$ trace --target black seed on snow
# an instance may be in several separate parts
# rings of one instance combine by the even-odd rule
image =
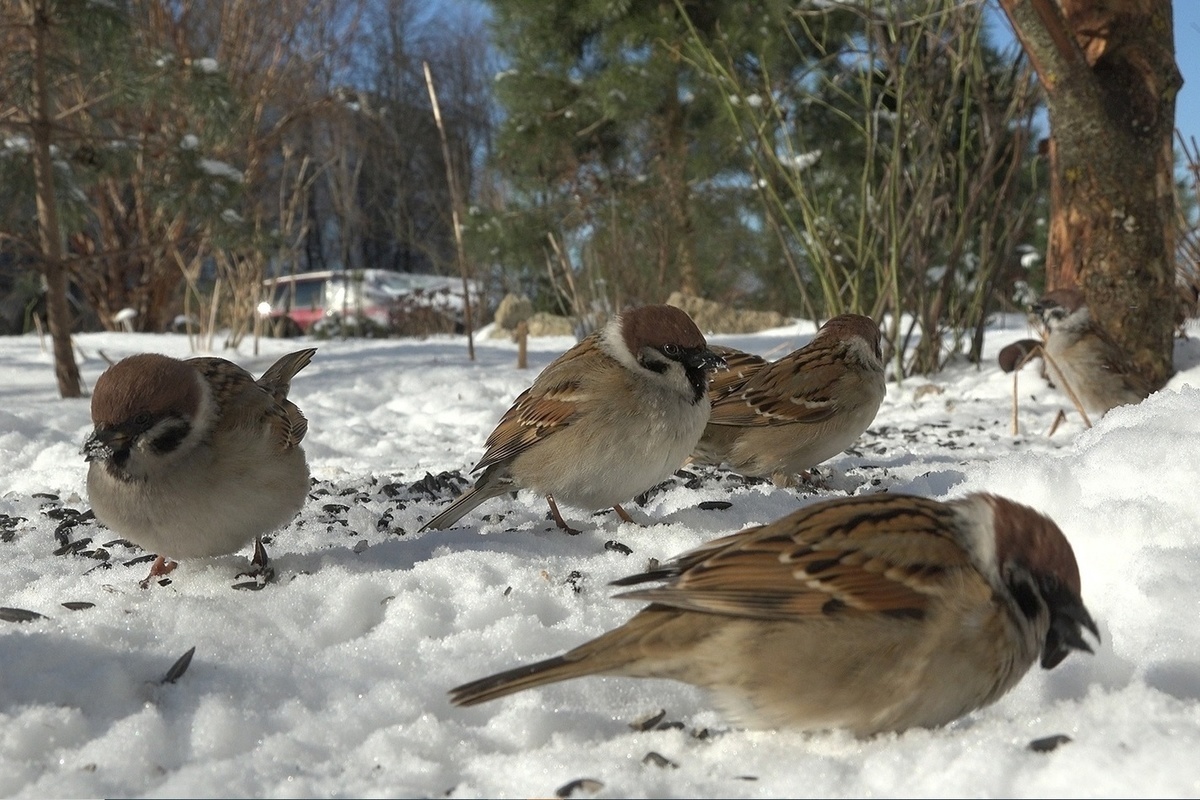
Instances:
[[[704,501],[698,504],[699,509],[704,511],[717,510],[726,510],[732,507],[732,503],[727,501]]]
[[[670,759],[654,751],[649,751],[642,759],[642,764],[652,764],[661,768],[677,768],[678,764]]]
[[[1037,753],[1047,753],[1053,751],[1062,745],[1073,741],[1070,736],[1063,734],[1057,734],[1030,741],[1028,749]]]
[[[329,503],[322,506],[322,510],[328,513],[339,513],[349,511],[349,506],[335,503]]]
[[[179,679],[187,670],[190,664],[196,648],[193,646],[174,662],[160,683],[173,683]]]
[[[232,585],[232,588],[236,590],[257,591],[261,590],[268,584],[264,583],[260,583],[256,581],[248,581]]]
[[[90,508],[79,514],[78,518],[77,518],[80,523],[90,522],[95,520],[95,515],[94,510]]]
[[[0,607],[0,621],[13,622],[29,622],[46,617],[40,613],[24,609],[8,607]]]
[[[594,794],[604,788],[604,783],[598,780],[590,778],[580,778],[571,781],[559,787],[555,791],[556,798],[568,798],[577,792],[585,792],[590,794]]]
[[[639,732],[651,730],[665,718],[666,712],[665,708],[660,710],[642,718],[633,721],[627,724],[631,729]]]
[[[38,492],[31,495],[33,498],[55,500],[60,500],[59,495],[52,493]]]
[[[102,546],[109,548],[116,546],[120,546],[128,548],[132,548],[136,546],[127,540],[118,538],[104,543]]]
[[[706,740],[710,738],[711,734],[708,728],[695,729],[692,730],[690,735],[697,740]]]
[[[670,721],[658,724],[655,728],[655,730],[681,730],[685,727],[684,723],[677,721]]]
[[[124,567],[132,566],[153,561],[158,557],[154,554],[147,554],[122,562]]]
[[[91,537],[87,537],[73,542],[69,542],[63,546],[54,551],[52,555],[58,555],[73,554],[77,553],[93,541]]]
[[[503,596],[508,596],[511,594],[512,590],[512,586],[510,585],[505,588],[505,589],[503,593]]]
[[[66,608],[73,611],[85,610],[94,607],[95,603],[84,601],[69,601],[61,603],[61,605]]]
[[[578,594],[582,592],[583,587],[581,586],[584,577],[582,573],[576,570],[572,570],[563,582],[563,584],[571,586],[574,593]]]
[[[607,551],[611,551],[620,553],[624,555],[631,555],[633,551],[630,547],[620,542],[613,540],[607,540],[604,544],[604,549]]]

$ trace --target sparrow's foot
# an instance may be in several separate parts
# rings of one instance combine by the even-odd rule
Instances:
[[[149,573],[139,584],[140,588],[147,589],[152,582],[156,582],[156,579],[166,576],[170,573],[178,566],[177,562],[170,560],[159,554],[153,563]]]
[[[569,526],[562,517],[556,504],[552,496],[547,495],[546,499],[549,505],[553,519],[558,527],[570,535],[578,535],[580,531]]]

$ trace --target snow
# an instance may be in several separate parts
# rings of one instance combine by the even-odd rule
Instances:
[[[598,781],[572,796],[1195,796],[1200,793],[1200,499],[1200,340],[1177,341],[1175,378],[1140,406],[1116,409],[1086,431],[1074,411],[1052,437],[1045,435],[1063,402],[1030,365],[1019,375],[1019,433],[1012,433],[1012,378],[994,366],[999,347],[1033,332],[1013,317],[990,330],[985,367],[956,366],[937,376],[892,383],[875,423],[858,444],[818,469],[825,488],[797,493],[714,470],[695,470],[691,489],[682,477],[629,509],[647,528],[564,508],[584,533],[567,537],[546,520],[545,501],[529,494],[491,500],[449,532],[416,531],[461,485],[443,471],[467,472],[500,415],[540,369],[573,342],[562,337],[530,341],[531,370],[515,369],[515,343],[480,337],[473,365],[461,339],[320,341],[314,362],[293,380],[292,395],[311,421],[306,447],[316,485],[302,514],[268,544],[279,577],[260,591],[236,590],[249,553],[184,562],[166,586],[137,587],[149,567],[113,533],[73,513],[87,509],[80,444],[90,429],[87,400],[57,400],[50,356],[33,336],[0,339],[0,605],[45,615],[30,622],[0,622],[0,796],[548,796],[577,778]],[[1094,656],[1074,654],[1053,672],[1034,668],[1009,695],[941,730],[917,730],[860,741],[844,733],[747,732],[729,728],[697,689],[668,681],[586,677],[467,709],[450,707],[445,690],[465,681],[562,651],[625,621],[638,604],[612,599],[608,582],[716,537],[830,496],[888,490],[942,498],[985,489],[1025,501],[1055,518],[1073,544],[1081,566],[1084,598],[1104,637]],[[189,356],[185,336],[104,332],[76,336],[82,374],[90,387],[110,360],[144,350]],[[815,326],[805,322],[751,336],[718,336],[711,340],[775,357],[808,341]],[[260,352],[222,353],[257,373],[307,341],[263,340]],[[1061,734],[1071,739],[1051,752],[1033,752],[1029,742]],[[161,680],[190,647],[195,657],[173,684]],[[643,732],[629,725],[662,709],[666,725]],[[727,510],[700,510],[707,499],[731,502]],[[632,549],[630,556],[604,546],[611,539]],[[64,601],[95,604],[70,611]]]
[[[202,171],[209,175],[226,179],[236,183],[240,183],[244,180],[244,176],[241,171],[225,162],[213,159],[201,158],[198,163]]]

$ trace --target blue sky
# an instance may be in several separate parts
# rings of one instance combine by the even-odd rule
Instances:
[[[1174,4],[1174,18],[1176,61],[1183,75],[1185,83],[1177,98],[1176,111],[1176,127],[1185,140],[1190,142],[1190,137],[1195,137],[1200,143],[1200,3],[1195,0],[1177,0]]]

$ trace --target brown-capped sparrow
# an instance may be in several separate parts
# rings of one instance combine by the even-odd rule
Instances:
[[[307,463],[301,445],[308,423],[296,405],[287,399],[291,379],[311,361],[315,348],[284,355],[258,379],[229,360],[209,356],[184,360],[149,353],[130,356],[111,366],[98,378],[90,405],[94,429],[84,442],[83,453],[90,463],[87,480],[88,494],[97,519],[128,540],[159,556],[143,584],[174,569],[176,559],[230,554],[255,541],[254,566],[263,572],[267,560],[260,536],[289,522],[302,506],[310,487]]]
[[[623,312],[548,365],[529,388],[520,394],[486,441],[486,451],[472,471],[483,471],[474,485],[421,529],[445,529],[486,500],[522,488],[531,489],[545,496],[558,527],[574,532],[562,519],[555,500],[592,511],[613,506],[624,521],[633,521],[618,505],[669,477],[680,467],[697,442],[709,415],[707,375],[723,361],[706,346],[704,337],[686,312],[668,305],[648,305]]]
[[[1048,356],[1047,373],[1052,382],[1061,389],[1064,382],[1073,390],[1086,411],[1099,416],[1116,406],[1139,403],[1151,393],[1151,387],[1145,379],[1134,371],[1119,347],[1103,329],[1092,319],[1082,291],[1072,287],[1048,292],[1033,306],[1045,323],[1048,334],[1043,348]]]
[[[739,369],[742,379],[718,372],[713,381],[718,390],[710,392],[713,412],[692,459],[698,463],[727,464],[735,471],[748,476],[771,476],[777,485],[792,485],[795,475],[847,449],[873,421],[886,392],[878,326],[871,318],[855,314],[844,314],[829,319],[807,345],[773,362],[756,365],[754,361],[727,356]]]
[[[982,493],[947,502],[881,493],[816,503],[770,524],[717,539],[653,571],[614,582],[625,587],[658,580],[664,584],[617,595],[651,603],[625,624],[560,656],[500,673],[451,690],[455,705],[473,705],[536,686],[587,675],[670,678],[708,689],[734,724],[756,728],[847,729],[859,736],[944,724],[997,700],[1016,684],[1036,660],[1049,670],[1075,649],[1092,652],[1081,631],[1100,635],[1080,596],[1080,577],[1072,548],[1058,527],[1040,512],[1003,498]]]

